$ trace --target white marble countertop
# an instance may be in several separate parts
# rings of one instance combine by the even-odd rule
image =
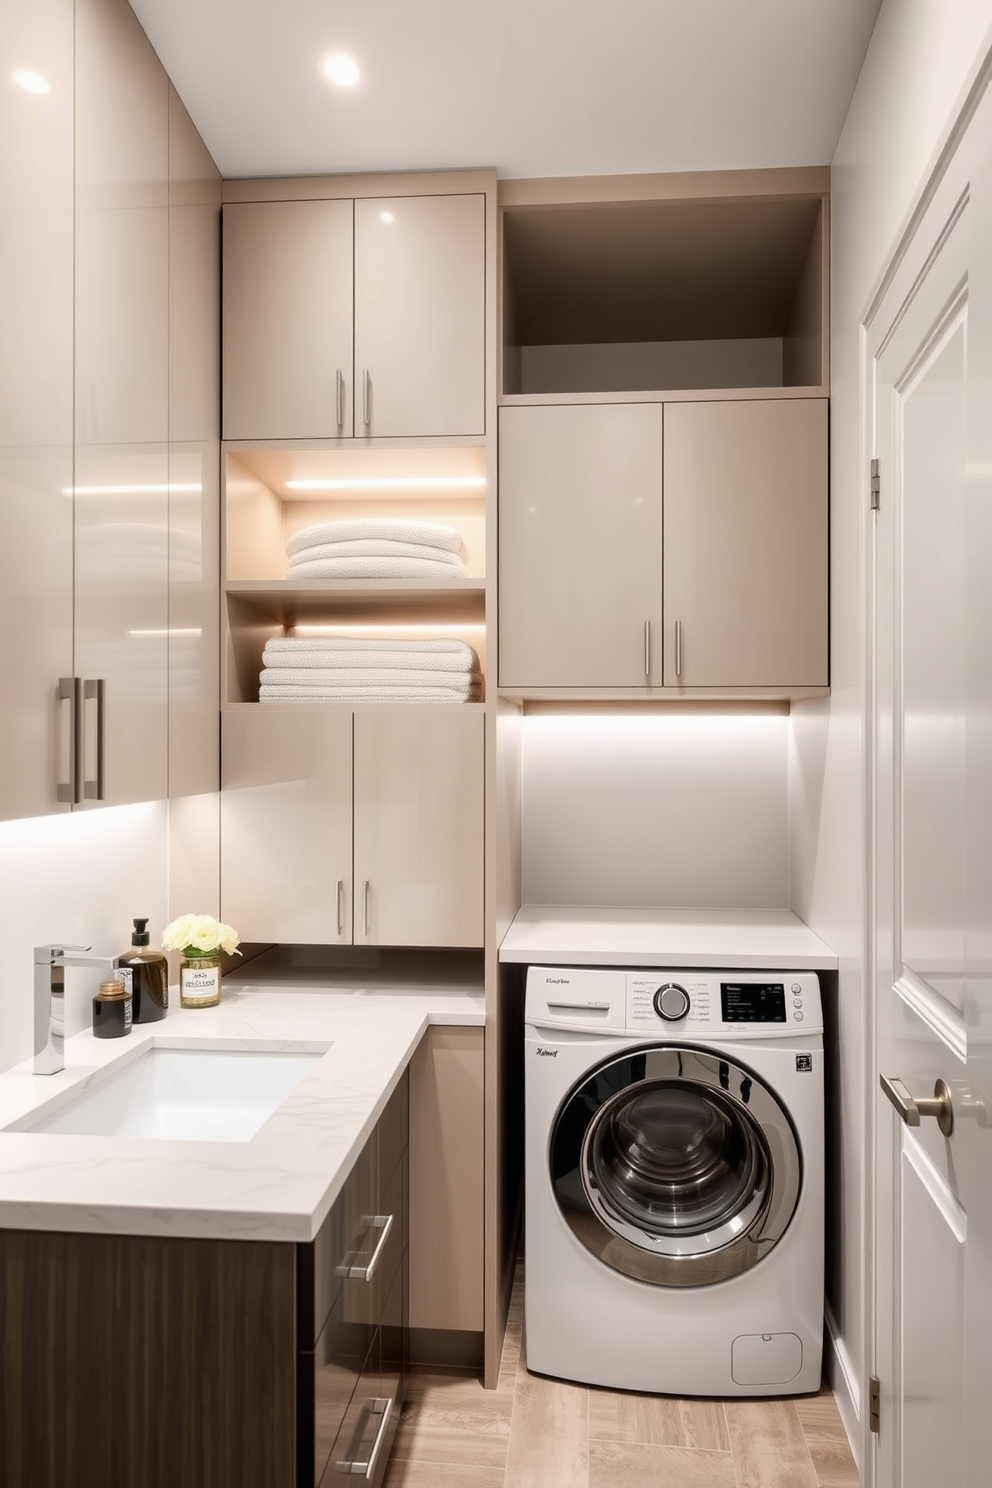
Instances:
[[[429,1023],[483,1025],[484,1001],[481,989],[470,984],[427,987],[415,978],[411,986],[320,985],[317,973],[307,978],[306,991],[261,977],[254,986],[247,966],[236,985],[226,978],[221,1003],[216,1009],[171,1010],[161,1022],[137,1026],[126,1039],[98,1040],[88,1030],[66,1041],[64,1071],[54,1076],[35,1076],[28,1061],[0,1077],[0,1228],[308,1242],[316,1233]],[[61,1094],[66,1096],[99,1078],[111,1062],[135,1057],[146,1046],[327,1050],[320,1062],[248,1142],[169,1141],[59,1135],[3,1130]]]
[[[500,961],[546,965],[580,965],[732,968],[742,970],[835,970],[838,956],[790,911],[640,908],[526,904],[518,911],[500,947]]]

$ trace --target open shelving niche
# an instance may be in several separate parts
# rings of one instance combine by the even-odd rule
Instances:
[[[266,447],[235,443],[225,445],[224,557],[225,639],[222,687],[225,706],[257,704],[262,652],[269,637],[301,635],[364,635],[382,638],[439,636],[463,641],[475,649],[486,677],[486,448],[482,442],[421,443],[343,448],[339,443]],[[321,522],[355,518],[404,518],[442,522],[459,530],[467,550],[466,575],[440,583],[418,579],[329,579],[300,582],[287,577],[286,543],[295,532]]]
[[[791,396],[828,389],[827,322],[828,178],[819,168],[686,175],[500,182],[502,304],[500,400],[503,404],[648,398]]]

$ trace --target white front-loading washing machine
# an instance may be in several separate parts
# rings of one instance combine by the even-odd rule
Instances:
[[[727,1397],[816,1391],[821,1380],[824,1213],[823,1025],[818,980],[814,973],[529,967],[525,1019],[526,1179],[526,1344],[529,1369],[561,1378],[640,1392]]]

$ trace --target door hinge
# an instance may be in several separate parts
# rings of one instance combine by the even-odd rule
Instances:
[[[870,461],[870,509],[874,511],[879,510],[880,500],[880,483],[879,460],[875,458]]]
[[[869,1424],[871,1433],[879,1434],[880,1426],[880,1381],[878,1377],[872,1375],[869,1379]]]

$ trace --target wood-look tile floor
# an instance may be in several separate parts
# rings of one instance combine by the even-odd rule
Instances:
[[[521,1267],[515,1280],[497,1390],[487,1392],[472,1373],[415,1366],[412,1372],[384,1488],[858,1488],[858,1475],[835,1403],[828,1387],[811,1397],[714,1401],[631,1394],[555,1381],[527,1371],[523,1333],[523,1280]]]

